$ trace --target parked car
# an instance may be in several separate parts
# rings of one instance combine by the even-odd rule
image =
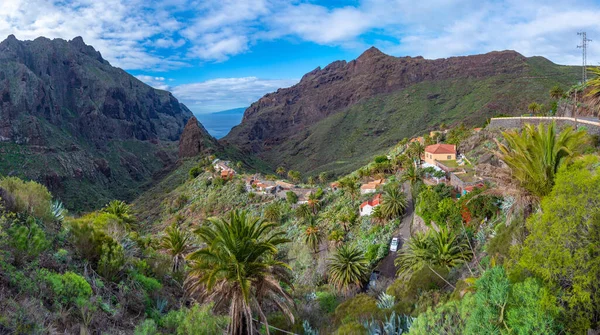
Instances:
[[[390,247],[390,251],[395,252],[396,252],[398,248],[399,240],[397,237],[394,237],[391,242]]]

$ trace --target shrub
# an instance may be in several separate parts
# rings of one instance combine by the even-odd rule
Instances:
[[[286,192],[286,198],[288,203],[292,204],[296,204],[298,200],[298,198],[297,194],[291,191],[287,191],[289,192]]]
[[[198,166],[191,168],[189,171],[189,176],[191,179],[195,179],[196,178],[202,173],[202,169],[199,167]]]
[[[354,321],[359,321],[377,316],[379,312],[377,305],[377,301],[372,297],[363,293],[362,293],[345,301],[338,306],[335,311],[335,318],[342,323],[348,323]]]
[[[123,247],[119,244],[112,240],[110,240],[103,244],[101,248],[101,254],[100,259],[98,262],[98,273],[106,279],[114,281],[119,273],[123,267],[125,263],[125,257]]]
[[[329,292],[316,292],[317,300],[319,304],[321,310],[327,313],[333,313],[338,305],[339,305],[339,301],[337,295],[333,293]]]
[[[47,188],[37,182],[31,181],[26,182],[16,177],[6,177],[0,179],[0,187],[7,191],[13,197],[15,202],[14,207],[15,212],[27,213],[45,221],[51,221],[53,217],[51,211],[51,203],[52,197]]]
[[[135,330],[134,331],[134,335],[155,335],[159,334],[157,326],[154,320],[150,319],[145,319],[143,322],[136,326]]]
[[[145,276],[145,275],[135,272],[132,276],[133,280],[134,280],[149,294],[156,292],[162,289],[162,285],[157,279]]]
[[[38,226],[33,217],[28,217],[25,224],[21,224],[19,223],[15,224],[7,231],[10,238],[9,240],[11,245],[17,250],[16,256],[18,263],[25,256],[30,256],[35,257],[45,249],[48,247],[49,243],[46,238],[45,232]]]
[[[81,299],[86,300],[90,298],[92,294],[92,290],[91,287],[84,277],[69,271],[64,274],[52,273],[44,269],[40,271],[40,276],[50,288],[56,301],[64,305],[72,305]]]
[[[217,316],[212,313],[212,304],[207,305],[195,305],[188,309],[186,308],[179,310],[169,312],[162,320],[163,326],[167,329],[169,334],[180,335],[209,335],[222,333],[228,322],[228,318],[223,316]]]

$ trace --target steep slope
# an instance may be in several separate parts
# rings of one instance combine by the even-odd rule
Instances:
[[[42,182],[71,209],[90,209],[104,204],[113,197],[128,200],[136,196],[144,186],[163,170],[170,170],[177,160],[177,142],[192,113],[168,92],[154,89],[122,70],[111,66],[93,47],[86,45],[80,37],[70,40],[38,38],[33,41],[19,41],[12,35],[0,44],[0,175],[14,175]],[[214,140],[207,134],[208,141]]]
[[[401,139],[423,132],[443,122],[450,123],[464,122],[470,125],[482,124],[488,117],[498,114],[518,114],[524,111],[528,103],[535,101],[543,103],[549,100],[548,91],[555,83],[566,87],[574,83],[579,72],[577,67],[560,66],[540,57],[527,58],[513,51],[492,52],[488,54],[444,59],[428,60],[418,57],[391,57],[372,47],[355,60],[349,62],[338,61],[306,74],[298,84],[264,96],[246,110],[241,124],[233,129],[222,141],[236,146],[242,151],[254,153],[274,166],[282,165],[311,174],[323,171],[347,172],[363,164],[379,150],[385,150]]]

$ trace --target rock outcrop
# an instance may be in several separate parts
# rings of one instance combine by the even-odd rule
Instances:
[[[207,152],[213,149],[218,145],[193,115],[188,121],[179,140],[179,157],[182,158],[194,157]]]
[[[176,145],[187,121],[192,117],[192,113],[169,92],[152,88],[121,69],[113,67],[92,46],[86,45],[80,36],[70,40],[39,38],[32,41],[19,41],[12,34],[0,44],[0,175],[16,175],[44,183],[72,209],[90,209],[103,205],[112,198],[132,199],[157,175],[164,175],[164,170],[172,167],[177,160]]]

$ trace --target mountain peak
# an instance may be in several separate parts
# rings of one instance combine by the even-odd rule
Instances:
[[[377,57],[382,56],[387,56],[386,54],[381,51],[377,48],[373,46],[372,46],[361,54],[357,59],[358,60],[363,60]]]

